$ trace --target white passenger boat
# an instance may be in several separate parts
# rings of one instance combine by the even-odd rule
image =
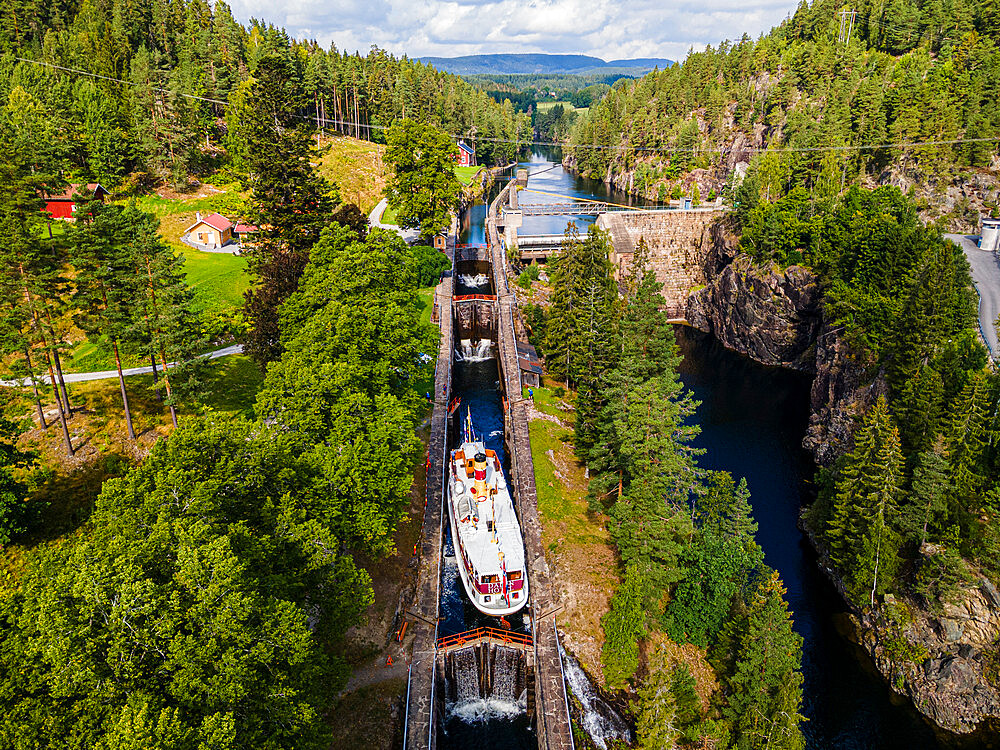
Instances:
[[[517,612],[526,604],[528,590],[523,539],[499,458],[472,429],[471,413],[467,411],[462,445],[450,453],[448,490],[449,516],[460,576],[467,595],[478,610],[485,614],[500,617]]]

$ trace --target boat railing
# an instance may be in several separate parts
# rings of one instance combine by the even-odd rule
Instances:
[[[475,629],[456,634],[444,636],[438,639],[436,648],[440,651],[448,651],[475,645],[484,642],[495,643],[520,649],[530,649],[532,645],[532,639],[530,635],[514,632],[508,630],[497,628],[480,627]]]

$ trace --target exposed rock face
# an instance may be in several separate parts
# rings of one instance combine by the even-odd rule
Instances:
[[[688,294],[685,316],[690,325],[714,335],[726,346],[766,365],[788,367],[813,374],[809,425],[803,443],[821,465],[830,464],[850,448],[857,419],[887,389],[882,374],[858,358],[824,319],[819,281],[809,270],[795,265],[786,269],[756,263],[735,251],[736,239],[719,224],[713,227],[711,244],[702,255],[705,286]],[[942,729],[964,735],[1000,715],[1000,692],[986,680],[984,651],[995,647],[1000,634],[1000,592],[984,578],[934,615],[914,601],[901,601],[877,607],[875,613],[852,611],[853,639],[866,650],[894,691],[909,698],[919,710]],[[812,543],[820,552],[820,564],[847,601],[847,595],[815,537]],[[907,613],[901,624],[898,612]]]
[[[1000,610],[984,592],[993,585],[983,578],[979,584],[963,589],[954,601],[943,605],[943,612],[936,616],[909,600],[897,600],[890,596],[874,615],[852,615],[855,639],[869,654],[894,691],[909,698],[920,711],[943,729],[960,734],[970,733],[988,719],[1000,717],[1000,692],[986,677],[986,658],[984,651],[994,648],[1000,633]],[[891,613],[901,611],[908,613],[901,624]]]
[[[850,348],[837,336],[838,331],[824,322],[821,293],[817,278],[810,270],[794,265],[783,270],[775,266],[755,264],[748,256],[735,254],[735,239],[716,230],[712,251],[705,268],[707,285],[691,294],[686,305],[686,319],[692,326],[715,335],[723,345],[766,365],[787,367],[816,375],[811,388],[810,422],[803,443],[820,465],[827,465],[849,449],[857,416],[863,413],[885,389],[884,379],[851,356]]]
[[[763,364],[781,366],[812,373],[816,367],[814,344],[821,325],[820,291],[815,276],[805,268],[793,266],[783,270],[755,265],[748,256],[740,256],[720,270],[709,284],[689,297],[685,317],[692,326],[715,335],[726,347],[742,353]]]
[[[854,356],[849,347],[838,337],[836,329],[824,324],[815,341],[814,378],[811,388],[810,418],[803,445],[820,465],[828,465],[851,448],[853,433],[857,420],[877,398],[888,391],[882,373],[874,373]]]

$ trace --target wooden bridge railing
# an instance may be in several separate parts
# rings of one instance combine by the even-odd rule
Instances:
[[[482,642],[491,642],[522,649],[530,649],[532,645],[532,639],[530,635],[523,634],[497,628],[490,628],[482,627],[460,633],[439,638],[437,642],[437,649],[442,652],[473,645]]]

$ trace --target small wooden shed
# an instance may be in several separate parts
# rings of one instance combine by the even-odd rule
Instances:
[[[516,345],[519,367],[521,374],[521,382],[523,387],[539,387],[542,375],[542,369],[540,359],[535,348],[531,345],[527,343],[518,341]]]

